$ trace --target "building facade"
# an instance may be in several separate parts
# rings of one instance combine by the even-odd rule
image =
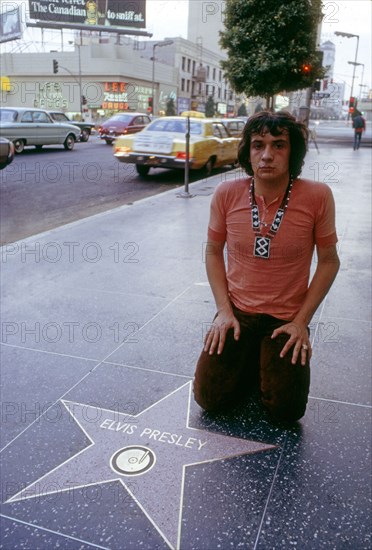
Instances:
[[[4,53],[2,57],[2,74],[7,86],[2,86],[1,95],[2,106],[20,106],[58,109],[70,114],[76,119],[80,118],[81,104],[83,119],[96,122],[119,111],[134,111],[164,114],[169,100],[173,100],[177,113],[190,109],[204,111],[206,99],[212,97],[216,106],[215,113],[224,116],[236,114],[237,99],[223,77],[220,65],[221,55],[182,38],[177,37],[158,42],[134,40],[128,37],[121,43],[114,37],[101,38],[89,36],[81,36],[76,39],[71,51],[54,51],[39,53]],[[58,61],[58,74],[53,74],[53,60]]]

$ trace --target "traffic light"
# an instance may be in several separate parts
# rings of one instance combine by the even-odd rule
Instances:
[[[87,100],[85,96],[83,94],[82,97],[82,105],[86,105],[87,104]]]
[[[357,101],[355,97],[350,97],[349,102],[349,113],[353,113],[355,110],[357,106]]]
[[[304,63],[302,66],[301,72],[305,75],[310,75],[312,68],[312,66],[308,63]]]
[[[150,97],[148,99],[148,105],[147,112],[152,113],[153,111],[153,99],[154,98]]]
[[[56,74],[58,73],[58,61],[54,59],[53,60],[53,73]]]

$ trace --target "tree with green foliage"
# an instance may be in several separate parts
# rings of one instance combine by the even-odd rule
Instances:
[[[215,103],[212,97],[210,96],[208,96],[205,106],[205,113],[206,117],[213,117],[215,113]]]
[[[166,104],[166,116],[172,116],[176,115],[176,111],[174,102],[173,98],[169,98]]]
[[[279,92],[296,90],[311,87],[316,80],[324,76],[325,70],[322,66],[321,53],[316,50],[316,42],[317,26],[321,19],[321,0],[227,0],[225,11],[225,30],[220,32],[220,46],[227,51],[228,60],[220,62],[226,77],[237,93],[244,93],[248,96],[266,97],[267,107],[272,107],[273,96]]]

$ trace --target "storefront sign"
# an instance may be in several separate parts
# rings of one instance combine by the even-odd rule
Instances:
[[[43,83],[39,83],[39,92],[38,97],[35,102],[38,107],[45,109],[67,109],[68,105],[68,101],[63,96],[62,88],[60,84],[56,82],[47,82]]]
[[[128,98],[127,83],[123,82],[105,82],[103,96],[102,109],[117,110],[127,110],[129,107],[128,102]]]

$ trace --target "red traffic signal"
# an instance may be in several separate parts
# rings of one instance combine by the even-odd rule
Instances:
[[[147,111],[148,113],[152,113],[153,111],[153,99],[154,98],[150,97],[148,99],[148,106]]]
[[[302,70],[301,72],[305,75],[309,75],[311,73],[312,67],[310,64],[306,63],[302,65]]]
[[[357,101],[355,97],[350,97],[349,102],[349,113],[353,113],[357,105]]]

